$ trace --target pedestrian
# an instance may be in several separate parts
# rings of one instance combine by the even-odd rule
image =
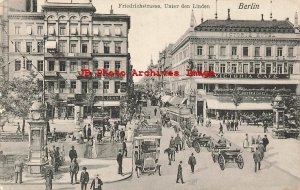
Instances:
[[[100,128],[99,128],[97,132],[97,140],[99,144],[102,140],[102,132]]]
[[[259,152],[258,147],[256,147],[256,151],[253,153],[253,157],[255,164],[255,172],[257,172],[257,169],[260,170],[261,164],[261,159],[262,161],[260,150]]]
[[[264,129],[264,133],[267,133],[268,131],[268,123],[266,122],[265,121],[263,125]]]
[[[112,143],[114,143],[114,139],[115,133],[114,128],[111,128],[110,131],[110,136],[111,134],[110,141]]]
[[[239,124],[237,119],[236,118],[234,125],[234,130],[237,131],[238,130],[238,126]]]
[[[81,186],[81,190],[85,190],[87,189],[87,185],[89,180],[89,173],[87,172],[87,168],[85,167],[83,167],[83,171],[81,173],[80,180]]]
[[[91,126],[92,125],[88,124],[87,135],[88,142],[90,139],[92,134],[91,133]]]
[[[182,166],[182,162],[181,160],[178,166],[177,177],[176,183],[180,183],[178,182],[180,178],[182,185],[184,182],[183,181]]]
[[[86,125],[83,127],[83,135],[85,136],[83,136],[85,140],[87,138]]]
[[[17,129],[16,133],[19,134],[17,133],[22,133],[21,130],[19,122],[17,122]]]
[[[182,148],[182,144],[181,146],[182,141],[178,133],[177,136],[175,138],[176,151],[177,153],[180,149],[181,152]]]
[[[245,139],[243,143],[243,148],[248,148],[249,146],[249,142],[248,135],[247,133]]]
[[[45,179],[46,190],[52,190],[52,185],[53,175],[53,171],[51,166],[46,166],[46,170]]]
[[[187,139],[184,133],[182,136],[182,150],[185,150],[185,143]]]
[[[93,140],[91,139],[89,139],[87,143],[87,158],[91,159],[92,157],[92,152],[93,144]]]
[[[263,145],[263,143],[261,140],[260,142],[257,147],[258,147],[259,152],[260,150],[261,156],[262,161],[264,157],[264,153],[265,149]]]
[[[47,122],[47,135],[50,134],[51,130],[50,132],[50,124],[48,119]]]
[[[96,175],[91,184],[90,189],[93,190],[102,190],[102,187],[103,183],[101,179],[99,178],[99,174],[96,174]]]
[[[223,126],[220,122],[219,133],[220,135],[221,133],[224,134],[223,130]]]
[[[72,146],[70,151],[69,152],[69,156],[72,163],[73,159],[76,159],[77,157],[77,153],[75,149],[74,150],[74,146]]]
[[[262,140],[264,148],[264,152],[266,152],[267,146],[269,143],[269,141],[266,134],[265,136],[264,134],[264,138]]]
[[[188,163],[189,164],[191,168],[191,172],[194,173],[194,168],[196,164],[196,157],[195,159],[193,152],[189,158]]]
[[[197,115],[197,125],[201,124],[200,123],[200,117],[201,116]]]
[[[157,112],[157,108],[155,108],[154,111],[154,116],[156,116]]]
[[[75,178],[75,185],[77,182],[77,175],[79,171],[79,165],[76,158],[74,158],[71,163],[70,166],[70,171],[71,183],[72,185],[74,181],[73,179]]]
[[[262,140],[260,136],[259,134],[256,140],[256,144],[258,145],[261,140]]]
[[[125,139],[122,143],[123,152],[122,150],[123,153],[123,156],[127,157],[127,147]]]
[[[234,131],[234,123],[233,119],[230,123],[231,132],[232,131]]]
[[[125,132],[123,128],[122,128],[120,132],[120,136],[122,143],[124,140],[125,136]]]
[[[122,176],[122,165],[123,157],[122,152],[120,149],[117,156],[118,170],[118,174],[121,174]]]
[[[226,124],[227,130],[228,131],[230,131],[230,124],[229,120],[227,120],[225,126]]]
[[[14,164],[15,176],[15,183],[18,183],[18,180],[21,185],[22,181],[22,177],[23,167],[23,163],[20,157],[18,157]]]
[[[252,146],[256,144],[255,138],[252,136],[251,138],[252,144],[251,142]]]
[[[53,141],[57,142],[55,141],[57,141],[56,132],[56,128],[53,128],[52,135],[51,143]]]

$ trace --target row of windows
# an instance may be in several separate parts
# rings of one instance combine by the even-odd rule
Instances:
[[[271,63],[267,63],[261,62],[263,63],[257,63],[251,62],[249,63],[208,63],[205,64],[201,63],[197,63],[195,69],[199,71],[203,71],[207,70],[216,72],[217,73],[242,73],[247,74],[251,73],[260,74],[293,74],[293,64],[283,63],[277,63],[275,62]]]
[[[114,30],[109,26],[105,26],[102,32],[99,27],[95,26],[93,27],[92,31],[89,31],[89,25],[81,25],[80,29],[77,24],[75,25],[70,25],[69,30],[67,30],[67,25],[65,24],[60,24],[58,27],[58,34],[56,30],[56,25],[50,25],[49,23],[48,28],[48,35],[54,36],[59,35],[59,36],[72,35],[84,35],[89,36],[87,35],[102,36],[112,36],[113,34],[116,36],[122,36],[122,31],[120,27],[114,27]]]
[[[100,82],[98,81],[92,81],[92,89],[96,90],[99,89],[103,89],[104,94],[109,92],[107,91],[111,88],[113,88],[113,86],[110,86],[110,82],[108,81],[103,81],[104,90],[101,86],[103,85],[98,83]],[[66,92],[67,84],[66,86],[66,81],[59,81],[58,86],[59,88],[59,92],[62,93]],[[88,89],[89,83],[86,81],[81,81],[81,89],[82,93],[87,93],[89,88]],[[119,91],[121,88],[121,82],[119,81],[114,81],[114,87],[113,92],[115,93],[119,93]],[[74,93],[77,86],[75,80],[71,81],[70,80],[70,85],[69,87],[70,93]],[[48,81],[47,87],[48,91],[54,91],[54,82],[50,81],[49,83]]]
[[[255,47],[254,50],[254,56],[257,57],[258,57],[262,56],[261,51],[262,48],[260,47]],[[272,53],[272,47],[266,47],[265,50],[265,55],[263,56],[273,56]],[[242,56],[249,56],[249,47],[242,47]],[[294,48],[292,47],[288,47],[287,57],[293,57],[294,55]],[[221,46],[220,48],[219,55],[222,56],[226,56],[226,46]],[[213,46],[209,46],[208,49],[208,55],[215,55],[215,47]],[[276,52],[276,56],[283,56],[283,47],[277,47]],[[238,47],[235,46],[231,47],[231,54],[232,56],[236,56],[237,54],[237,48]],[[203,46],[197,46],[197,55],[203,55]]]
[[[78,62],[74,61],[71,61],[70,64],[70,71],[73,72],[77,72],[78,70]],[[55,71],[55,61],[48,61],[48,71]],[[59,64],[59,71],[66,71],[66,62],[64,61],[60,61]],[[44,67],[43,62],[42,60],[38,60],[37,65],[37,70],[39,71],[43,71]],[[120,72],[121,65],[121,61],[115,61],[114,64],[114,70],[119,70]],[[21,68],[21,62],[20,60],[16,60],[15,63],[15,71],[19,71]],[[30,71],[31,69],[32,71],[32,61],[30,60],[26,60],[26,69]],[[108,61],[104,61],[104,64],[103,69],[108,70],[110,69],[111,63]],[[99,66],[98,61],[93,61],[92,70],[95,71],[99,68]],[[81,62],[81,68],[89,68],[89,63],[87,62]]]
[[[59,41],[58,46],[58,52],[62,53],[66,53],[67,51],[67,41]],[[107,54],[112,53],[111,50],[111,42],[104,42],[103,45],[103,52]],[[122,52],[122,42],[114,42],[115,50],[114,54],[121,54]],[[23,52],[21,46],[22,48],[22,42],[20,41],[16,41],[14,44],[15,52]],[[44,51],[44,45],[42,41],[38,41],[37,44],[37,48],[36,52],[41,53],[45,52]],[[72,53],[76,53],[78,52],[77,47],[77,43],[71,42],[70,44],[70,48],[69,52]],[[30,53],[33,52],[33,42],[26,42],[26,52]],[[88,53],[88,43],[82,43],[81,46],[80,52],[83,53]],[[95,53],[99,53],[99,43],[93,43],[92,46],[92,52]]]
[[[70,28],[68,33],[67,30],[67,25],[65,24],[60,24],[58,30],[58,35],[62,36],[67,35],[76,35],[80,34],[83,35],[88,35],[92,33],[92,35],[97,36],[112,36],[113,34],[116,36],[122,36],[122,32],[121,27],[114,27],[114,30],[109,26],[105,26],[102,35],[98,26],[94,26],[92,31],[89,31],[89,25],[81,25],[81,27],[79,31],[78,28],[77,24],[75,25],[70,25]],[[48,29],[48,35],[52,35],[53,36],[57,35],[56,26],[57,25],[53,25],[49,24]],[[34,34],[32,25],[28,25],[27,27],[26,25],[26,35],[32,35]],[[17,35],[24,34],[20,25],[16,25],[18,26],[15,26],[15,35]],[[36,34],[39,35],[44,35],[44,33],[43,26],[39,25],[41,26],[37,26],[37,29]],[[113,33],[112,34],[112,29],[115,32]]]

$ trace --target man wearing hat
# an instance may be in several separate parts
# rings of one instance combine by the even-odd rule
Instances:
[[[196,164],[196,157],[195,159],[193,152],[189,158],[188,163],[191,167],[191,172],[194,173],[194,168]]]
[[[89,174],[86,170],[88,169],[85,167],[83,167],[83,171],[81,173],[80,180],[81,186],[81,190],[85,190],[87,189],[87,185],[89,180]]]
[[[71,162],[72,162],[74,158],[77,158],[77,153],[75,149],[74,150],[74,146],[72,146],[70,152],[69,150],[69,155]]]
[[[260,141],[258,146],[257,147],[261,154],[261,159],[265,158],[264,157],[264,153],[265,147],[264,149],[263,143],[264,142]]]
[[[76,159],[75,157],[70,165],[70,172],[71,180],[71,184],[73,184],[73,180],[75,176],[75,184],[77,181],[77,175],[79,171],[79,165]]]
[[[260,170],[261,164],[261,159],[262,161],[260,150],[259,152],[258,147],[256,147],[256,151],[253,153],[253,157],[255,164],[255,172],[257,172],[257,166],[259,171]]]
[[[178,182],[180,178],[181,181],[183,185],[184,182],[183,181],[182,168],[182,162],[181,160],[178,166],[178,170],[176,183],[180,183]]]
[[[99,174],[96,174],[96,175],[91,184],[90,189],[97,190],[102,190],[102,187],[103,183],[101,179],[99,178]]]
[[[118,153],[117,157],[118,167],[119,165],[118,170],[118,174],[121,174],[122,176],[122,164],[123,156],[121,148]]]
[[[15,182],[16,184],[19,180],[19,183],[22,183],[22,178],[23,166],[23,162],[22,162],[20,157],[18,157],[14,164],[15,174]]]

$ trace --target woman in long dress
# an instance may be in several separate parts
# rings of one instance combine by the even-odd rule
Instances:
[[[92,150],[92,157],[93,159],[97,158],[96,144],[96,139],[94,138],[92,138],[93,143]]]
[[[246,148],[250,147],[249,146],[249,143],[248,134],[246,134],[246,137],[243,143],[243,147]]]

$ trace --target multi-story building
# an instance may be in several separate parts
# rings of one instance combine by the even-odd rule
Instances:
[[[56,109],[55,116],[74,116],[74,107],[77,106],[76,113],[80,112],[85,115],[90,112],[90,108],[85,101],[87,94],[95,93],[94,98],[94,108],[104,106],[104,110],[113,118],[119,117],[120,109],[120,101],[126,98],[127,85],[127,81],[130,81],[130,75],[110,77],[106,76],[98,77],[94,76],[84,77],[79,76],[78,72],[84,69],[89,69],[93,74],[99,69],[104,69],[108,71],[123,71],[127,72],[130,65],[130,56],[128,52],[128,34],[130,27],[130,16],[119,14],[114,14],[112,9],[109,14],[98,14],[92,3],[55,3],[46,1],[42,7],[42,12],[9,12],[9,37],[12,42],[9,46],[9,59],[14,61],[9,68],[9,79],[20,76],[22,66],[28,70],[32,70],[41,73],[36,76],[40,78],[41,82],[45,79],[46,97],[46,101],[55,94],[58,94],[59,109]],[[80,105],[81,101],[86,103]]]
[[[295,23],[293,24],[288,20],[264,20],[263,15],[261,20],[231,20],[229,10],[227,20],[207,20],[195,27],[192,25],[182,37],[174,44],[172,52],[172,70],[176,70],[180,71],[180,77],[172,77],[171,88],[173,92],[183,92],[188,100],[188,103],[197,115],[203,115],[205,118],[207,113],[213,116],[219,117],[225,114],[232,112],[236,109],[245,112],[271,112],[272,108],[271,104],[274,93],[300,94],[300,37],[297,14],[295,17]],[[192,69],[196,71],[214,71],[216,76],[206,78],[202,76],[186,76],[186,69]],[[232,97],[233,88],[241,91],[243,98],[242,102],[236,107],[233,102]]]
[[[165,49],[160,52],[159,51],[158,66],[159,71],[168,71],[171,69],[172,63],[172,57],[171,53],[173,44],[169,44]],[[164,92],[168,94],[170,94],[170,76],[166,76],[162,75],[159,77],[158,77],[161,84],[160,86],[162,90],[162,92]]]

